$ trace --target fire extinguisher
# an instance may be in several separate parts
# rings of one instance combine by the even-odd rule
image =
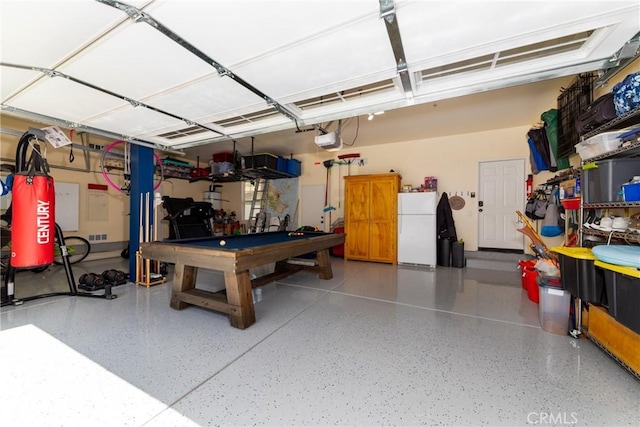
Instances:
[[[532,196],[532,191],[533,175],[531,174],[529,174],[527,179],[526,182],[526,197],[529,198]]]

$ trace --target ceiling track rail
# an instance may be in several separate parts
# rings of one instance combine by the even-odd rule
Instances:
[[[196,56],[214,68],[221,77],[227,76],[237,83],[264,100],[267,104],[292,121],[298,121],[300,118],[290,110],[277,102],[272,98],[232,72],[228,68],[211,58],[203,52],[185,40],[145,12],[132,6],[122,2],[114,0],[95,0],[124,12],[135,22],[144,22]]]
[[[407,99],[413,99],[414,94],[403,45],[398,24],[394,0],[379,0],[380,6],[380,16],[384,21],[395,59],[396,63],[396,69],[404,92]]]
[[[133,107],[142,107],[167,116],[183,122],[190,126],[197,126],[201,128],[206,129],[219,135],[228,137],[229,136],[217,130],[202,124],[194,122],[190,120],[133,99],[109,90],[76,78],[55,70],[45,68],[6,63],[0,63],[0,66],[11,68],[35,71],[39,72],[49,77],[60,77],[81,85],[128,102]]]
[[[44,123],[73,129],[118,140],[123,140],[138,145],[178,155],[185,155],[183,151],[171,148],[149,141],[143,140],[133,137],[119,134],[101,129],[79,124],[64,120],[41,114],[21,109],[3,104],[1,104],[0,109],[14,115]]]
[[[604,70],[595,81],[594,84],[596,88],[601,88],[607,85],[610,80],[624,69],[630,64],[640,57],[640,33],[638,33],[631,39],[600,67]]]

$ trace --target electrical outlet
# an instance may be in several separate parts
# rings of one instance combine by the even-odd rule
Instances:
[[[363,166],[367,164],[367,159],[365,158],[361,158],[357,160],[359,166]]]

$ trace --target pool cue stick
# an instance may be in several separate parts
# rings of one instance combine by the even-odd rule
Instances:
[[[296,207],[295,209],[293,218],[291,222],[290,227],[292,224],[294,228],[292,229],[296,230],[298,228],[297,225],[296,221],[297,221],[298,212],[300,199],[298,198],[297,200]]]
[[[141,256],[140,245],[142,243],[143,235],[142,237],[143,229],[143,218],[142,214],[143,202],[143,196],[141,192],[140,196],[139,211],[139,233],[138,240],[139,244],[138,249],[136,252],[136,282],[141,283],[143,278],[142,275],[142,270],[143,268]]]
[[[154,195],[152,205],[153,230],[152,235],[152,241],[158,241],[158,222],[159,224],[158,217],[158,205],[156,201],[155,193]],[[160,273],[160,261],[155,259],[153,267],[155,273]]]
[[[145,242],[149,242],[149,226],[150,228],[149,220],[150,216],[149,207],[149,192],[145,192],[145,197]],[[145,258],[145,265],[146,281],[147,287],[150,283],[150,260]]]
[[[150,228],[150,224],[149,219],[150,219],[149,204],[149,192],[145,193],[145,242],[149,241]]]

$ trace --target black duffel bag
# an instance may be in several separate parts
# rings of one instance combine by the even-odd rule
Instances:
[[[607,93],[594,101],[590,104],[585,111],[578,116],[575,123],[577,132],[581,135],[589,132],[617,117],[614,101],[614,97],[612,93]]]

